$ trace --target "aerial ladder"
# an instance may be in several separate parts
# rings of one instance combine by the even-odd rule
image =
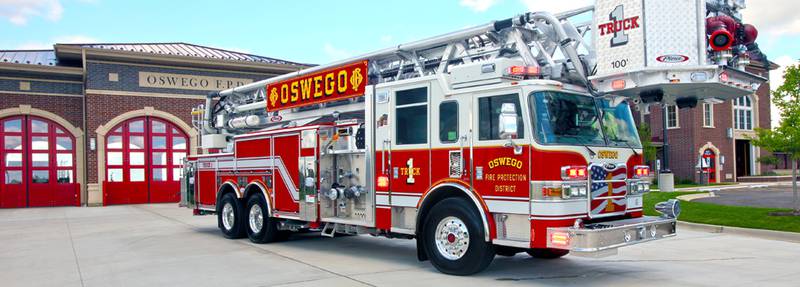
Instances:
[[[300,124],[328,114],[363,110],[363,100],[354,99],[270,113],[265,109],[268,93],[265,89],[268,84],[359,61],[369,61],[368,86],[428,75],[438,75],[443,87],[460,88],[446,83],[445,75],[455,66],[479,62],[489,63],[498,58],[521,58],[527,66],[539,69],[540,78],[570,84],[585,86],[595,96],[611,93],[628,97],[643,105],[655,103],[677,104],[681,107],[692,107],[700,100],[725,100],[752,93],[766,79],[744,70],[753,56],[767,62],[755,43],[757,32],[752,25],[741,24],[740,10],[745,7],[743,0],[681,0],[664,4],[658,1],[597,1],[597,5],[554,14],[546,12],[528,12],[506,19],[369,53],[355,57],[309,68],[208,95],[206,103],[196,109],[194,123],[203,133],[203,148],[225,148],[231,135],[254,130]],[[574,23],[571,19],[592,14],[593,21]],[[615,59],[621,51],[626,57]],[[622,5],[626,2],[640,3],[636,5]],[[620,49],[621,42],[630,48]]]

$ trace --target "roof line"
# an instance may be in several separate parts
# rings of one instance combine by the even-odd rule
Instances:
[[[263,56],[258,55],[249,53],[236,51],[220,48],[213,47],[197,44],[181,42],[180,44],[191,45],[197,46],[205,48],[219,50],[228,52],[232,53],[236,53],[245,55],[260,58],[265,58],[274,60],[278,61],[282,61],[299,65],[311,65],[313,64],[302,63],[285,60],[281,59]]]

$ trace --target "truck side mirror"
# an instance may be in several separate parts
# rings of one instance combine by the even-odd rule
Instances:
[[[518,122],[518,117],[516,109],[516,105],[512,103],[503,103],[501,107],[501,111],[499,115],[499,135],[501,139],[513,139],[519,137],[517,132],[518,128],[517,124]]]

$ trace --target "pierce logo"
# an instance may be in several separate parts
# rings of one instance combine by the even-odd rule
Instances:
[[[689,56],[679,55],[663,55],[658,57],[655,59],[659,62],[666,63],[680,63],[685,62],[689,60]]]

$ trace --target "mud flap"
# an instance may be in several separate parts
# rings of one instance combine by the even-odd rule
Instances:
[[[416,237],[416,243],[417,257],[419,261],[427,261],[428,259],[424,244],[423,245],[423,240],[419,234],[417,234]]]

